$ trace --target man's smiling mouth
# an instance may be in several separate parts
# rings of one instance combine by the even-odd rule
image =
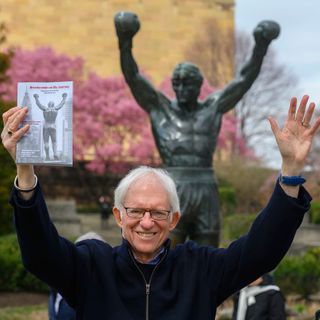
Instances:
[[[152,238],[156,233],[157,232],[138,232],[137,230],[137,235],[138,233],[139,237],[146,239]]]

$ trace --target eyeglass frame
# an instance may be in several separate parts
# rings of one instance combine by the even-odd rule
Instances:
[[[144,216],[146,212],[149,212],[150,216],[151,219],[154,220],[159,221],[163,221],[167,220],[172,212],[171,210],[155,209],[143,208],[127,207],[123,206],[128,217],[139,220],[139,219],[143,219]],[[130,216],[129,212],[128,214],[128,209],[143,210],[141,217],[136,217]],[[159,212],[167,214],[166,215],[166,217],[162,219],[158,219],[153,217],[153,213],[155,212]]]

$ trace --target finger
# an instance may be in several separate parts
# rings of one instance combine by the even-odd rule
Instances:
[[[30,125],[28,124],[25,125],[20,128],[11,135],[12,141],[17,142],[18,142],[25,133],[30,129]]]
[[[315,103],[311,102],[306,112],[305,116],[303,120],[303,125],[307,127],[308,127],[309,123],[310,124],[315,107]]]
[[[6,125],[7,122],[10,116],[11,116],[16,112],[20,110],[21,108],[17,106],[17,107],[10,108],[8,111],[4,112],[2,116],[4,125]]]
[[[302,123],[304,116],[306,108],[306,107],[309,97],[308,95],[304,95],[302,98],[298,109],[296,118],[297,122],[298,122]]]
[[[292,98],[291,98],[290,102],[290,106],[288,112],[288,120],[295,120],[296,109],[297,105],[297,99],[298,98],[294,97]]]
[[[17,143],[25,133],[29,130],[30,126],[31,125],[27,124],[19,129],[19,130],[15,132],[11,135],[9,136],[7,133],[7,139],[6,137],[3,141],[3,145],[7,150],[11,156],[15,161],[16,157],[16,147]]]
[[[318,117],[313,125],[310,129],[310,133],[312,136],[315,135],[316,131],[319,129],[320,125],[320,117]]]
[[[280,129],[277,122],[274,118],[270,117],[268,117],[269,122],[271,127],[271,129],[273,133],[277,140],[277,138],[281,130]]]
[[[16,131],[18,128],[20,124],[26,115],[28,111],[28,109],[29,108],[25,107],[16,112],[8,118],[7,125],[7,129],[11,130],[12,131]]]

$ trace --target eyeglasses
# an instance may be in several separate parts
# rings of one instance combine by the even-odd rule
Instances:
[[[131,218],[138,219],[142,219],[147,211],[148,213],[149,211],[150,215],[151,219],[156,220],[166,220],[171,212],[172,211],[166,210],[147,209],[143,208],[134,208],[124,207],[125,211],[126,209],[126,214]]]

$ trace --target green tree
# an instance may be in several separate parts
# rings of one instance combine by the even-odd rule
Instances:
[[[10,191],[15,174],[15,166],[12,160],[6,150],[1,145],[0,150],[0,164],[1,162],[0,178],[0,235],[2,235],[13,231],[12,224],[12,209],[8,202]],[[0,109],[1,115],[7,108],[7,106],[0,101]],[[2,124],[1,122],[0,130],[2,131]]]
[[[1,165],[0,176],[0,235],[11,232],[13,230],[12,223],[12,209],[8,202],[9,194],[15,174],[15,166],[11,158],[1,144],[0,151],[0,161]],[[11,55],[10,51],[6,52],[0,52],[0,86],[7,80],[5,74],[6,70],[9,68]],[[15,103],[5,102],[2,100],[2,96],[0,94],[0,113],[2,114]],[[4,23],[0,23],[0,46],[4,43],[6,39],[5,34],[6,31]],[[0,132],[2,132],[3,126],[1,121],[0,128]]]

